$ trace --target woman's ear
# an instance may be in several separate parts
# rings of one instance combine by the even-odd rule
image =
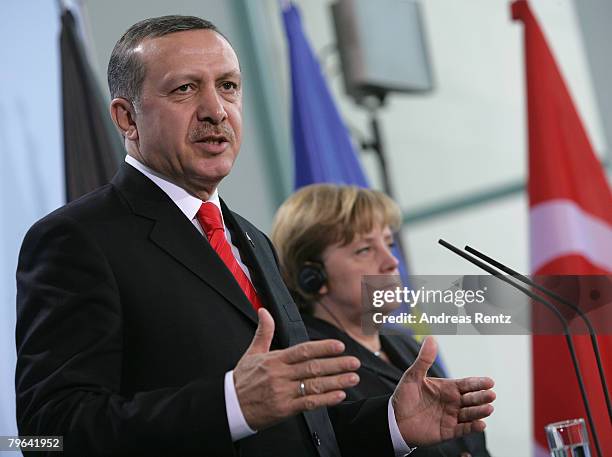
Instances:
[[[115,125],[120,131],[123,137],[131,141],[136,141],[138,138],[138,132],[136,123],[134,117],[135,111],[132,103],[124,98],[114,98],[110,105],[110,114]]]

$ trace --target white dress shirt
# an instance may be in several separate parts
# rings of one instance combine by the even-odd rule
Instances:
[[[125,162],[132,166],[154,182],[160,189],[164,191],[204,237],[204,232],[197,219],[196,215],[203,201],[189,193],[184,189],[170,181],[165,177],[140,162],[130,155],[126,155]],[[225,373],[224,384],[224,392],[227,417],[232,440],[236,441],[256,433],[247,423],[241,410],[237,396],[233,379],[233,369]],[[403,439],[399,430],[392,405],[389,399],[388,406],[388,417],[391,439],[396,456],[406,456],[415,449],[408,446]],[[207,201],[216,205],[220,210],[226,238],[230,245],[232,252],[238,263],[251,281],[249,270],[241,260],[239,251],[231,240],[231,235],[224,222],[217,189],[216,189]]]

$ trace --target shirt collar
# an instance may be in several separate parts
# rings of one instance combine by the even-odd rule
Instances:
[[[157,185],[162,190],[163,190],[185,215],[190,220],[194,219],[203,201],[187,192],[186,190],[170,181],[164,176],[148,167],[130,155],[126,155],[125,162],[134,167]],[[221,213],[222,221],[224,223],[217,189],[216,188],[207,201],[216,205]]]

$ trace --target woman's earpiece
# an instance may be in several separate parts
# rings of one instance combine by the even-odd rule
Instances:
[[[323,264],[316,262],[305,262],[299,270],[297,280],[299,288],[305,293],[310,294],[316,294],[326,283],[327,277]]]

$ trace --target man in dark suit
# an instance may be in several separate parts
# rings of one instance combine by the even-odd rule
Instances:
[[[115,46],[109,64],[111,114],[124,139],[128,157],[111,183],[57,210],[34,225],[26,235],[19,258],[16,337],[18,354],[16,378],[18,424],[21,435],[63,435],[65,452],[72,455],[210,455],[287,456],[386,455],[409,452],[409,445],[422,445],[485,427],[481,419],[492,413],[492,380],[483,377],[449,381],[440,392],[420,392],[425,374],[435,355],[435,342],[428,343],[393,395],[334,407],[346,397],[343,389],[358,383],[356,358],[341,355],[344,345],[336,340],[309,342],[296,307],[281,280],[273,250],[266,236],[219,200],[216,186],[231,170],[241,144],[241,78],[238,60],[229,42],[207,21],[192,17],[168,16],[143,21],[131,27]]]

